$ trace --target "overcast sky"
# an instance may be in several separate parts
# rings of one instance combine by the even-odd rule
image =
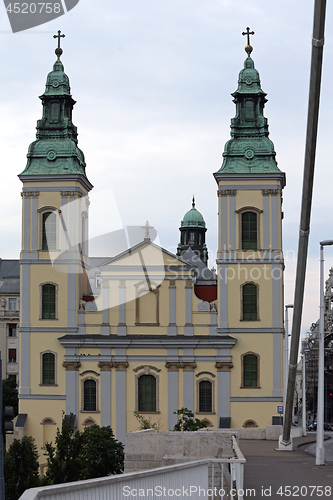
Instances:
[[[197,208],[206,219],[210,266],[214,266],[217,246],[217,208],[216,183],[212,174],[221,167],[223,147],[230,136],[230,120],[236,112],[230,94],[236,90],[238,75],[246,57],[244,31],[248,25],[255,33],[251,41],[254,48],[252,55],[268,100],[265,110],[280,169],[286,173],[287,183],[284,193],[283,241],[286,260],[285,303],[293,302],[304,155],[314,0],[251,0],[120,0],[80,0],[79,4],[66,15],[37,28],[12,35],[5,8],[0,6],[0,55],[1,59],[0,100],[1,181],[0,208],[0,257],[19,258],[21,236],[21,183],[17,176],[25,167],[28,147],[35,137],[35,127],[42,111],[38,96],[43,93],[47,74],[52,68],[56,43],[52,36],[59,28],[67,37],[61,42],[64,52],[62,60],[70,80],[73,98],[77,101],[72,121],[78,127],[79,145],[86,157],[88,177],[92,184],[90,228],[92,236],[113,230],[116,215],[126,225],[143,225],[147,220],[157,229],[161,245],[174,252],[179,240],[179,224],[185,212],[191,208],[191,199],[194,192]],[[332,134],[333,12],[328,3],[319,130],[305,301],[302,332],[319,316],[319,240],[333,238],[332,217]],[[325,247],[326,275],[333,264],[333,248]],[[114,193],[116,203],[108,203]]]

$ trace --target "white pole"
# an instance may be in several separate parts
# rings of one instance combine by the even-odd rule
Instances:
[[[323,245],[320,243],[320,310],[319,333],[319,351],[318,374],[318,392],[317,415],[317,429],[316,452],[316,465],[325,465],[324,432],[324,254]]]
[[[283,340],[283,366],[284,370],[283,371],[284,375],[283,380],[283,411],[285,415],[286,399],[287,388],[288,376],[288,309],[289,308],[285,307],[285,330]]]
[[[302,358],[302,435],[305,436],[307,435],[306,430],[306,399],[305,372],[305,353],[303,353]]]

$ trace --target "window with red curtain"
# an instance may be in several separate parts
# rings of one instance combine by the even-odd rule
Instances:
[[[15,363],[16,361],[16,349],[9,349],[9,362]]]

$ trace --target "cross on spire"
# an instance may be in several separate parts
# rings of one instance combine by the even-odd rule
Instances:
[[[250,35],[254,35],[256,33],[253,31],[250,32],[250,28],[248,27],[247,27],[245,32],[242,32],[242,36],[247,35],[247,45],[250,46]]]
[[[53,38],[58,38],[58,46],[55,50],[56,55],[59,57],[60,57],[63,52],[63,51],[60,46],[60,38],[64,38],[65,36],[65,34],[61,34],[61,30],[58,30],[58,34],[57,35],[53,35]]]
[[[149,240],[150,242],[150,236],[149,231],[150,229],[154,229],[154,227],[149,225],[149,221],[147,219],[145,226],[140,227],[143,229],[145,229],[145,235],[144,240]]]

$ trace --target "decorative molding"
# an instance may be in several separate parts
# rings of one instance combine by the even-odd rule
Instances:
[[[114,362],[113,365],[116,369],[116,371],[126,371],[127,367],[128,369],[129,363],[127,362]]]
[[[51,417],[46,417],[39,423],[42,425],[56,425],[56,424],[55,420]]]
[[[215,364],[215,368],[216,368],[218,372],[229,372],[233,367],[233,363],[231,362],[216,362]]]
[[[179,362],[166,362],[165,366],[168,370],[170,372],[178,372],[181,367],[181,363]]]
[[[62,365],[66,370],[67,371],[78,371],[81,366],[81,363],[79,362],[68,362],[64,361]]]
[[[86,301],[85,307],[84,305],[86,311],[89,312],[96,312],[97,310],[97,306],[95,302],[96,301],[88,301],[87,303]]]
[[[76,191],[60,191],[61,196],[64,197],[70,196],[71,197],[75,197],[76,194],[80,194]]]
[[[192,372],[196,369],[197,365],[196,362],[182,362],[180,363],[182,370],[183,368],[184,372]]]
[[[237,190],[219,190],[217,191],[217,195],[218,197],[225,196],[229,196],[227,195],[234,196],[237,194]]]
[[[158,368],[151,365],[141,365],[133,369],[134,372],[137,372],[141,370],[144,370],[145,374],[149,374],[149,371],[152,370],[156,371],[157,373],[161,372],[161,369]]]
[[[97,425],[97,422],[91,417],[87,417],[82,423],[83,426]]]
[[[210,303],[206,301],[202,301],[197,304],[197,310],[200,312],[205,312],[210,311]]]
[[[197,374],[196,373],[196,377],[198,377],[204,375],[208,375],[213,378],[217,377],[216,376],[216,375],[210,372],[207,371],[203,371],[201,372]]]
[[[22,198],[33,197],[38,197],[40,193],[38,192],[40,191],[28,191],[26,192],[21,192],[21,196]]]
[[[281,195],[281,190],[277,189],[262,189],[262,194],[265,195],[276,195],[280,193]]]
[[[99,361],[98,366],[100,369],[100,371],[112,371],[110,370],[114,367],[114,363],[112,362],[100,362]]]
[[[81,377],[87,375],[85,374],[92,373],[94,375],[99,377],[100,375],[100,374],[93,370],[85,370],[84,372],[80,373],[80,375]]]

